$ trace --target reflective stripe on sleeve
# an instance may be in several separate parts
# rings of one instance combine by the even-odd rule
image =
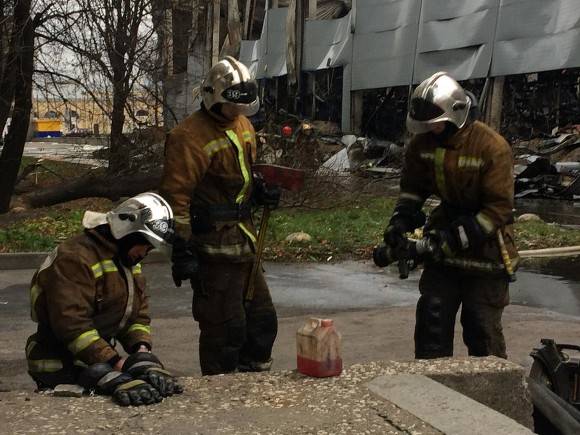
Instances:
[[[35,284],[31,287],[30,292],[31,313],[31,318],[34,322],[38,323],[37,314],[36,315],[35,305],[37,300],[39,296],[42,292],[42,289],[36,284]]]
[[[459,156],[458,159],[458,168],[463,169],[461,168],[472,169],[477,169],[481,168],[484,164],[485,162],[481,158],[473,156]]]
[[[479,212],[475,217],[477,221],[487,235],[492,234],[495,230],[495,226],[493,222],[486,215],[481,212]]]
[[[75,339],[67,346],[69,350],[75,355],[80,352],[86,348],[94,342],[100,339],[100,335],[96,329],[92,329],[85,332],[80,335]]]
[[[95,278],[98,278],[102,276],[103,274],[103,269],[100,263],[97,263],[93,265],[92,264],[91,268],[93,272]]]
[[[140,263],[132,267],[132,271],[133,275],[143,274],[142,273],[142,267]]]
[[[224,149],[226,149],[230,147],[230,145],[229,141],[223,138],[219,138],[211,141],[205,145],[204,146],[203,148],[206,153],[209,157],[211,157],[218,152]]]
[[[406,199],[422,203],[425,200],[420,196],[412,193],[406,192],[401,192],[399,196],[400,199]]]
[[[61,360],[51,359],[46,359],[42,360],[27,360],[29,371],[33,373],[50,373],[58,371],[63,369],[63,364]]]
[[[188,215],[176,215],[175,214],[174,219],[177,224],[185,225],[189,226],[190,224],[190,216]]]
[[[252,141],[252,138],[253,136],[251,132],[246,130],[242,132],[242,136],[245,141]]]
[[[55,372],[59,370],[63,369],[63,364],[61,360],[55,359],[49,359],[33,360],[29,358],[33,350],[37,343],[34,341],[30,341],[26,347],[26,353],[28,368],[30,372],[35,373],[46,373]]]
[[[145,325],[136,323],[133,323],[128,329],[126,333],[128,334],[134,332],[142,332],[147,334],[151,334],[151,328],[149,325]]]
[[[107,259],[96,263],[91,266],[94,276],[97,279],[103,276],[104,273],[109,273],[118,271],[117,267],[113,261],[109,259]]]

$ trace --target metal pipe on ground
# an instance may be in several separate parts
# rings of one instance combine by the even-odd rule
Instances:
[[[546,386],[528,377],[528,386],[534,407],[558,430],[564,435],[576,435],[580,433],[580,412],[575,408],[553,392]],[[543,432],[547,434],[551,432]]]
[[[548,248],[543,249],[527,250],[519,251],[520,258],[554,258],[558,257],[579,256],[580,254],[580,246],[572,246],[568,247]]]

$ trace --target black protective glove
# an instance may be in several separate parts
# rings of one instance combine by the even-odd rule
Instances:
[[[79,384],[90,391],[94,391],[100,394],[110,395],[116,403],[122,406],[134,405],[132,406],[148,405],[161,402],[162,398],[159,392],[150,385],[142,380],[136,380],[129,374],[113,370],[109,364],[105,363],[98,363],[90,366],[81,372],[79,379]]]
[[[162,398],[161,394],[152,386],[143,380],[132,380],[127,383],[119,385],[112,395],[115,402],[122,406],[130,406],[148,405],[161,402]]]
[[[425,224],[425,215],[421,210],[411,209],[407,209],[405,206],[397,205],[394,212],[384,233],[384,241],[386,245],[395,248],[399,247],[406,242],[405,233],[413,231]]]
[[[251,198],[251,200],[255,205],[267,207],[271,209],[276,209],[279,205],[281,195],[281,191],[280,187],[268,185],[262,177],[258,175],[254,175],[253,180],[253,188]]]
[[[182,281],[190,280],[196,278],[199,272],[199,264],[197,255],[193,249],[187,241],[180,237],[176,237],[173,243],[172,258],[172,277],[176,287],[181,287]]]
[[[449,228],[444,230],[433,230],[428,233],[428,237],[435,247],[435,258],[446,257],[452,257],[461,251],[480,246],[487,238],[483,230],[474,217],[468,216],[464,216],[453,221]]]
[[[156,389],[162,397],[167,397],[176,394],[181,394],[184,388],[179,384],[174,376],[168,371],[164,369],[159,359],[153,354],[149,352],[137,352],[128,357],[123,366],[123,371],[129,374],[133,377],[142,380],[146,382]]]
[[[385,244],[390,247],[395,248],[400,246],[406,241],[405,234],[407,231],[407,225],[400,219],[391,219],[391,220],[385,231],[383,236]]]

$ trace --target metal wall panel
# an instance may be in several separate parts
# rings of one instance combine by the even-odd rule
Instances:
[[[415,47],[420,9],[420,0],[359,0],[357,4],[355,30],[353,42],[352,75],[352,90],[395,86],[411,82]]]
[[[286,25],[288,12],[288,8],[273,8],[268,11],[267,30],[266,35],[267,39],[265,53],[265,59],[262,59],[259,66],[259,72],[261,77],[270,78],[284,75],[287,73],[286,66],[286,56],[288,43]]]
[[[516,74],[580,66],[580,0],[357,0],[355,9],[346,17],[334,20],[306,21],[303,69],[309,71],[344,65],[351,65],[351,90],[407,85],[412,79],[416,84],[436,71],[445,70],[460,80],[480,77]],[[286,74],[287,35],[286,30],[287,8],[268,9],[261,39],[257,41],[243,41],[240,57],[259,77],[273,77]]]
[[[267,11],[265,15],[261,37],[258,41],[242,41],[240,49],[240,54],[239,58],[251,71],[257,79],[281,76],[287,74],[286,65],[287,39],[286,24],[288,12],[288,8],[275,8]]]
[[[580,67],[580,0],[502,0],[492,65],[492,75],[500,76],[576,67]]]
[[[351,36],[352,18],[352,11],[343,18],[332,20],[309,20],[305,22],[304,37],[304,43],[303,62],[302,69],[305,71],[312,71],[339,66],[342,66],[351,62],[352,52],[352,40]]]
[[[442,0],[423,1],[422,17],[417,48],[414,76],[414,83],[418,83],[438,71],[446,71],[459,80],[484,77],[488,74],[491,62],[494,35],[497,19],[497,11],[499,0],[477,0],[465,1],[460,4],[456,1]]]

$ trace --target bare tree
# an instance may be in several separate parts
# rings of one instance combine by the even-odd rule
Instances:
[[[2,60],[2,75],[0,79],[0,132],[3,131],[6,121],[10,114],[12,119],[0,158],[0,213],[8,212],[27,136],[32,105],[32,84],[34,53],[34,30],[40,21],[42,13],[37,14],[32,20],[31,13],[31,0],[16,0],[12,2],[2,2],[2,24],[11,29],[9,42],[7,48],[4,41],[0,53]]]
[[[62,50],[62,57],[68,65],[63,68],[63,63],[55,66],[53,61],[44,57],[37,72],[64,79],[81,86],[111,119],[109,168],[113,173],[122,170],[127,163],[129,154],[128,143],[123,133],[129,97],[139,83],[150,70],[155,67],[154,57],[155,49],[154,33],[151,22],[151,0],[76,0],[55,4],[60,12],[55,18],[46,23],[42,30],[42,37],[50,46],[53,51]]]

